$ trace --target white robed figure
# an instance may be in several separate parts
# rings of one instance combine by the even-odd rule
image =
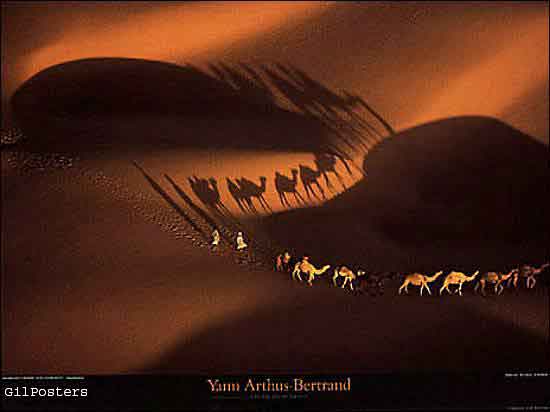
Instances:
[[[212,234],[213,239],[211,245],[214,247],[218,245],[220,241],[220,235],[218,230],[216,229],[215,229]]]
[[[244,249],[248,246],[244,241],[243,235],[242,232],[238,232],[236,239],[236,241],[237,247],[236,245],[237,250],[241,250]]]

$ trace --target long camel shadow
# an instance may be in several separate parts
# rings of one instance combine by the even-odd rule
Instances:
[[[265,200],[264,193],[266,192],[267,178],[261,175],[259,185],[251,180],[244,177],[234,179],[226,178],[227,189],[242,213],[253,215],[258,215],[260,214],[258,209],[254,203],[255,198],[259,205],[261,206],[265,213],[272,213],[273,211],[266,199]]]
[[[307,166],[301,164],[299,165],[300,177],[301,181],[307,197],[311,202],[314,198],[319,201],[326,200],[326,195],[318,180],[322,174],[320,170],[315,170]],[[315,185],[320,195],[320,197],[313,188]]]
[[[253,238],[254,242],[255,253],[263,259],[264,263],[268,263],[275,252],[281,248],[276,241],[272,241],[237,219],[232,214],[228,216],[219,212],[215,212],[217,217],[222,221],[221,225],[205,211],[197,205],[171,177],[165,174],[164,177],[172,186],[178,195],[201,219],[212,230],[218,230],[222,238],[229,244],[233,244],[235,233],[241,231],[246,233]],[[136,162],[132,162],[136,168],[140,171],[149,184],[193,229],[199,233],[205,242],[209,242],[212,240],[210,235],[205,232],[173,198]]]
[[[239,66],[247,75],[223,63],[217,65],[213,64],[209,66],[218,78],[230,84],[238,90],[254,94],[257,99],[265,99],[277,104],[272,88],[282,95],[304,116],[322,123],[336,140],[336,144],[331,144],[324,147],[324,151],[336,152],[341,155],[348,154],[346,150],[342,150],[341,143],[353,152],[357,151],[361,147],[368,150],[385,136],[373,124],[357,112],[357,108],[362,108],[381,125],[385,133],[389,135],[396,134],[392,126],[361,97],[348,92],[336,93],[320,83],[298,68],[277,63],[272,68],[262,64],[256,69],[243,63]],[[270,86],[260,73],[270,81]]]
[[[248,179],[244,177],[237,179],[239,186],[241,195],[245,198],[250,199],[250,203],[253,205],[253,201],[255,198],[266,213],[271,213],[272,210],[265,198],[264,194],[266,190],[267,178],[262,176],[260,179],[260,183],[259,185]],[[253,208],[257,211],[256,207],[254,205]]]
[[[165,174],[164,176],[166,179],[172,186],[176,192],[185,203],[207,223],[210,227],[212,231],[216,230],[220,233],[221,237],[229,243],[231,243],[232,239],[230,234],[221,226],[207,213],[201,208],[192,201],[192,200],[178,184],[169,176]],[[228,222],[222,222],[226,224]]]
[[[291,205],[287,197],[287,193],[293,195],[297,206],[306,205],[306,202],[299,192],[297,188],[298,180],[298,170],[294,168],[291,171],[292,178],[287,177],[279,172],[275,172],[274,184],[281,204],[284,208],[285,207],[291,208]]]
[[[512,263],[537,262],[547,260],[549,219],[545,204],[549,197],[548,184],[547,149],[534,138],[495,119],[469,116],[438,120],[406,130],[385,141],[365,157],[364,169],[369,171],[369,177],[324,203],[321,207],[288,211],[262,218],[263,229],[274,239],[285,239],[289,247],[296,249],[307,243],[310,251],[345,263],[363,257],[368,260],[371,269],[404,271],[412,266],[421,271],[439,267],[449,263],[475,270],[478,265],[497,269]],[[325,242],[337,233],[347,233],[350,242]],[[306,230],[294,230],[305,223],[315,228],[316,237],[312,238]],[[427,248],[427,239],[434,239],[434,245]],[[499,204],[499,209],[490,208],[489,204]],[[288,237],[288,231],[293,229],[293,237]]]
[[[345,191],[347,188],[342,175],[337,169],[338,160],[343,165],[349,176],[353,176],[353,171],[346,159],[337,154],[325,152],[314,153],[314,159],[315,169],[304,165],[299,165],[299,170],[296,168],[292,168],[290,177],[278,171],[275,172],[274,181],[274,185],[282,207],[288,208],[292,207],[287,195],[293,195],[297,207],[308,204],[298,189],[298,176],[299,176],[308,199],[312,200],[313,197],[319,200],[326,199],[325,192],[319,182],[319,178],[323,178],[328,189],[333,193],[337,194],[341,191],[333,185],[333,181],[330,176],[334,176],[341,186],[341,190]],[[354,163],[350,164],[360,171],[362,175],[366,175],[363,169],[358,168]],[[315,192],[314,187],[315,185],[320,194],[320,198]]]
[[[271,260],[273,254],[279,249],[277,242],[270,239],[264,235],[251,223],[236,217],[221,201],[217,181],[213,178],[208,179],[196,177],[188,178],[192,191],[206,207],[210,215],[193,202],[180,186],[175,183],[169,176],[165,175],[176,191],[187,204],[213,228],[218,228],[221,233],[225,234],[224,239],[231,243],[235,240],[236,233],[240,231],[246,234],[255,252],[266,261]],[[241,178],[235,183],[228,179],[228,190],[238,203],[244,214],[260,215],[252,202],[252,197],[257,197],[267,212],[272,212],[262,195],[265,190],[266,179],[260,179],[263,183],[259,186],[245,178]],[[215,217],[220,221],[221,225],[216,224]],[[247,188],[247,184],[252,185]]]
[[[147,181],[156,192],[178,213],[194,230],[200,234],[204,241],[208,241],[209,240],[208,236],[191,218],[170,196],[152,177],[148,175],[142,167],[136,162],[132,162],[135,167],[139,170]]]
[[[367,109],[368,113],[372,115],[393,135],[393,130],[386,121],[369,107],[364,101],[346,92],[341,95],[334,92],[313,79],[303,71],[291,66],[287,67],[280,64],[276,64],[277,69],[285,75],[283,76],[270,69],[263,68],[267,75],[278,85],[281,92],[306,114],[317,118],[323,122],[335,136],[354,151],[361,147],[368,149],[384,136],[371,123],[358,114],[355,110],[359,105]],[[366,136],[361,133],[363,129],[367,131]],[[344,112],[348,116],[348,120],[343,116]]]
[[[357,150],[358,146],[345,134],[341,133],[338,127],[324,112],[316,110],[318,104],[314,101],[298,86],[281,75],[271,68],[264,66],[263,71],[267,76],[278,91],[288,99],[297,110],[306,118],[313,119],[324,125],[331,139],[331,143],[324,149],[338,152],[342,154],[346,153],[351,150],[353,152]],[[342,147],[341,142],[345,148]]]
[[[232,180],[226,177],[226,182],[228,190],[231,196],[232,196],[242,213],[246,214],[251,213],[258,213],[254,206],[250,197],[245,195],[242,190],[238,183],[238,179]]]
[[[197,213],[202,218],[214,229],[218,229],[226,240],[230,241],[231,233],[226,228],[232,231],[244,230],[239,220],[228,210],[226,208],[224,214],[216,213],[215,215],[221,221],[222,225],[218,224],[215,219],[194,202],[176,182],[168,175],[164,175],[165,177],[170,183],[176,192],[189,207]]]
[[[362,129],[366,129],[370,133],[381,136],[374,126],[357,114],[354,110],[357,103],[352,99],[341,96],[314,80],[303,71],[291,66],[287,67],[280,64],[276,64],[277,69],[286,75],[286,78],[277,78],[281,81],[295,84],[310,101],[309,105],[313,108],[314,113],[328,125],[330,129],[342,139],[349,140],[345,143],[354,148],[356,147],[351,143],[355,139],[360,146],[368,149],[371,136],[361,134]],[[345,119],[342,115],[344,112],[350,119]],[[286,87],[286,92],[294,89]],[[344,136],[340,133],[344,131]]]
[[[114,150],[143,150],[161,145],[166,148],[197,147],[213,149],[220,148],[237,148],[335,153],[348,158],[361,147],[363,137],[358,125],[367,122],[357,110],[360,106],[374,112],[364,99],[350,94],[333,92],[298,69],[280,64],[272,67],[246,65],[210,64],[210,72],[188,65],[183,66],[147,60],[118,58],[93,58],[67,62],[50,67],[38,73],[22,85],[12,97],[13,112],[22,130],[29,138],[26,144],[37,150],[68,150],[79,153]],[[290,102],[297,110],[289,110],[284,99]],[[382,125],[390,125],[379,115]],[[137,121],[134,113],[141,113]],[[299,140],[295,136],[308,136]]]
[[[194,176],[187,179],[193,192],[202,203],[214,214],[223,220],[232,218],[232,215],[228,208],[222,203],[217,180],[212,177],[207,179]]]
[[[329,173],[333,174],[337,179],[340,183],[343,189],[346,190],[346,187],[343,178],[340,174],[336,169],[336,163],[337,159],[336,156],[325,153],[315,153],[314,162],[318,171],[320,172],[324,179],[327,186],[331,191],[335,191],[334,187],[329,177]],[[343,162],[349,174],[352,175],[352,171],[351,170],[345,161]]]

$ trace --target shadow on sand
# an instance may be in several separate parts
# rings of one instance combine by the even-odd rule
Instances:
[[[174,201],[166,191],[149,175],[145,171],[140,165],[135,162],[133,162],[134,165],[141,173],[154,190],[156,192],[179,214],[195,231],[199,233],[204,241],[209,241],[209,237],[178,204]]]
[[[208,71],[190,65],[180,66],[156,61],[116,58],[95,58],[68,62],[45,69],[24,83],[16,92],[11,101],[17,121],[35,149],[63,149],[77,151],[115,150],[131,145],[133,150],[163,147],[236,148],[303,151],[315,153],[329,153],[347,159],[358,150],[366,151],[386,135],[395,133],[389,123],[360,97],[347,92],[337,93],[324,86],[296,67],[277,64],[270,66],[211,64]]]
[[[370,176],[319,207],[283,212],[263,218],[263,229],[274,239],[285,242],[290,247],[299,251],[305,244],[311,252],[337,262],[363,262],[371,270],[405,272],[413,270],[434,272],[444,267],[474,271],[481,265],[488,270],[498,270],[528,262],[543,262],[547,260],[550,229],[550,217],[545,206],[550,200],[548,157],[547,147],[521,132],[497,120],[483,117],[458,117],[433,122],[404,131],[381,143],[365,157],[364,165]],[[320,178],[319,172],[305,169],[309,195],[322,197],[315,182]]]

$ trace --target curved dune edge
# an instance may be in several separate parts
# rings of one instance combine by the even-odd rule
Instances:
[[[298,254],[307,252],[319,259],[327,258],[367,265],[374,269],[402,271],[415,267],[419,270],[436,271],[442,267],[476,269],[477,265],[503,267],[529,261],[541,263],[547,258],[550,222],[543,205],[549,196],[546,146],[498,120],[484,117],[458,117],[418,126],[386,139],[365,157],[366,179],[317,208],[283,212],[264,218],[265,230],[278,241],[283,242],[289,230],[296,234],[287,240],[288,246]],[[349,237],[349,241],[327,243],[326,239],[337,239],[339,234]],[[488,209],[487,204],[498,204],[498,210]],[[527,161],[530,168],[521,166]],[[531,197],[534,202],[524,202]]]
[[[390,281],[382,298],[354,297],[339,289],[326,287],[327,279],[320,279],[311,289],[291,282],[288,274],[242,270],[192,246],[186,239],[174,239],[132,212],[133,204],[117,196],[118,190],[100,184],[88,185],[71,173],[44,174],[41,179],[27,179],[6,205],[6,216],[19,216],[9,220],[7,229],[13,236],[7,246],[7,270],[3,272],[3,287],[10,289],[2,321],[9,333],[3,335],[3,364],[5,369],[22,373],[176,373],[197,372],[210,373],[255,371],[259,373],[334,371],[344,369],[357,371],[452,370],[538,366],[544,358],[547,298],[540,293],[529,296],[524,290],[517,297],[511,292],[494,301],[487,313],[481,297],[474,295],[469,284],[465,289],[465,300],[454,296],[417,297],[413,288],[409,297],[394,295],[399,284]],[[170,213],[170,207],[153,193],[127,158],[98,158],[77,164],[116,176],[135,193],[148,192],[154,200],[151,206],[156,214]],[[325,233],[325,227],[347,215],[340,212],[316,227],[301,217],[284,240],[297,239],[300,254],[307,246],[316,264],[326,262],[309,247],[319,240],[336,247],[353,245]],[[497,126],[539,153],[540,145],[497,121]],[[368,265],[367,269],[376,269],[366,254],[354,263]],[[40,216],[27,206],[41,200]],[[419,324],[402,321],[405,315],[424,320]],[[305,212],[314,217],[319,207],[289,213]],[[334,202],[353,196],[353,187]],[[495,126],[495,121],[477,117],[477,121]],[[48,226],[36,225],[36,219],[51,222]],[[166,158],[159,154],[159,166],[166,165]],[[39,358],[35,347],[47,348]],[[156,171],[152,158],[147,170]],[[304,339],[321,344],[304,345]],[[38,245],[27,250],[20,245]],[[308,243],[299,236],[309,234]],[[61,303],[68,310],[58,311]],[[26,327],[8,327],[17,323]]]
[[[548,98],[530,92],[540,87],[548,91],[548,6],[544,2],[518,5],[508,2],[498,3],[476,3],[475,9],[469,4],[371,4],[360,7],[352,3],[329,4],[325,3],[284,4],[244,6],[246,30],[235,25],[235,5],[224,4],[217,8],[219,19],[203,20],[213,6],[192,4],[149,7],[144,11],[138,6],[111,7],[106,4],[96,10],[87,5],[74,5],[71,9],[71,20],[67,21],[64,11],[54,12],[45,5],[30,5],[24,10],[3,5],[4,41],[11,47],[3,47],[3,64],[10,66],[2,72],[3,104],[24,80],[46,67],[74,59],[105,56],[136,57],[182,64],[188,62],[203,67],[214,61],[244,62],[271,61],[291,62],[311,72],[313,77],[328,85],[346,87],[369,99],[400,129],[444,117],[472,114],[478,114],[496,117],[548,143]],[[180,23],[195,13],[199,15],[198,25]],[[511,103],[519,108],[537,107],[541,110],[506,110]],[[219,27],[229,32],[228,36],[214,36]],[[208,43],[214,37],[223,43],[220,48]],[[181,44],[172,42],[174,30],[182,40]],[[144,36],[150,36],[155,42],[142,41]],[[113,42],[113,38],[123,39],[124,45]],[[10,117],[6,107],[2,122]],[[252,25],[260,17],[263,24]],[[202,36],[196,36],[197,30],[203,30]],[[194,52],[204,46],[199,56]],[[177,25],[170,23],[176,17]]]

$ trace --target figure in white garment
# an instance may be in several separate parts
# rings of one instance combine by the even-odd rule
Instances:
[[[212,244],[211,242],[212,247],[215,247],[219,245],[220,239],[220,235],[218,230],[216,229],[215,229],[212,234],[212,239],[213,237]]]
[[[242,250],[246,248],[247,248],[248,245],[244,242],[244,240],[242,232],[238,232],[236,239],[236,241],[237,247],[236,245],[237,250]]]

